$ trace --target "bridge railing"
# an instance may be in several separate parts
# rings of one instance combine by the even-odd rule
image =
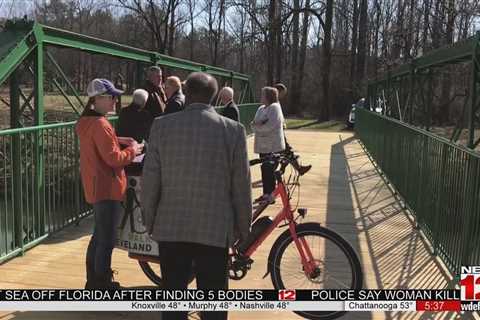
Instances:
[[[80,178],[79,165],[79,152],[78,141],[74,128],[76,121],[64,123],[5,130],[0,131],[0,263],[22,253],[50,235],[77,221],[90,213],[90,206],[85,202]],[[259,104],[239,105],[241,120],[248,130]],[[35,159],[35,140],[40,137],[44,171],[38,174],[36,164],[41,162]],[[43,185],[38,185],[38,181],[43,181]],[[43,178],[35,179],[40,174]],[[115,117],[110,119],[115,122]]]
[[[362,143],[370,155],[401,197],[414,216],[416,221],[432,244],[435,253],[439,255],[453,273],[459,273],[461,265],[480,265],[480,248],[478,237],[480,230],[480,157],[477,153],[423,130],[384,116],[362,109],[356,109],[356,131]]]

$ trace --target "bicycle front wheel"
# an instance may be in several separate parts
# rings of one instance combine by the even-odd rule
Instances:
[[[363,281],[363,275],[360,262],[355,251],[348,242],[336,233],[315,223],[305,223],[297,226],[297,237],[311,252],[314,262],[314,270],[309,274],[304,270],[298,249],[289,231],[283,232],[273,245],[271,257],[269,261],[271,277],[275,289],[361,289]],[[346,311],[295,311],[301,316],[308,319],[334,319],[344,315]]]

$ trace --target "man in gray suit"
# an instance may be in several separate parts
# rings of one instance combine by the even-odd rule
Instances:
[[[194,265],[198,289],[226,289],[228,284],[227,264],[228,258],[228,249],[236,239],[246,239],[250,228],[252,211],[251,202],[250,174],[247,154],[245,129],[242,124],[218,115],[210,104],[217,91],[218,86],[216,80],[208,74],[197,72],[189,75],[186,82],[186,107],[184,111],[158,118],[154,121],[150,134],[150,140],[143,170],[142,185],[142,201],[146,225],[154,239],[159,242],[161,269],[166,288],[173,289],[183,289],[187,287],[193,261]],[[187,313],[171,312],[163,314],[164,319],[187,319]],[[226,319],[227,313],[205,313],[201,319]]]

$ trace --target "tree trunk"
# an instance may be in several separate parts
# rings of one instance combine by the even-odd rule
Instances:
[[[357,47],[358,46],[357,42],[358,36],[358,21],[359,17],[358,0],[353,0],[353,10],[352,33],[352,39],[351,54],[350,77],[352,88],[354,87],[354,80],[356,72]]]
[[[374,47],[374,74],[376,79],[378,76],[378,63],[379,43],[379,36],[380,22],[382,11],[380,4],[378,0],[375,0],[375,20],[375,26]]]
[[[322,116],[320,120],[328,120],[330,117],[330,108],[331,104],[330,99],[330,81],[331,59],[331,37],[332,31],[333,9],[333,0],[327,0],[325,26],[324,35],[323,50],[322,83],[324,106],[322,109]]]
[[[195,45],[194,47],[195,41],[195,34],[194,19],[195,1],[197,0],[189,0],[188,2],[189,8],[189,12],[190,28],[191,28],[189,45],[190,53],[190,60],[193,62],[195,54],[194,56]]]
[[[452,82],[451,75],[450,73],[453,68],[447,67],[443,74],[442,85],[442,90],[440,106],[443,104],[443,110],[440,110],[442,124],[447,124],[450,118],[451,103],[447,103],[450,99],[451,86]],[[455,0],[448,0],[447,16],[446,35],[446,45],[453,44],[454,40],[454,27],[456,14],[455,9]]]
[[[244,66],[245,46],[245,30],[246,18],[244,10],[242,8],[241,17],[241,21],[240,40],[240,46],[239,61],[240,67],[239,69],[241,73],[244,73],[245,66]]]
[[[282,17],[282,1],[278,1],[277,6],[275,21],[275,36],[276,42],[275,40],[276,64],[276,77],[275,82],[280,82],[282,79],[282,69],[283,71],[282,63],[283,47],[282,42],[282,38],[283,38],[281,21]]]
[[[298,92],[299,84],[298,56],[299,38],[299,16],[300,0],[293,0],[293,8],[294,12],[292,18],[292,33],[291,56],[291,65],[290,63],[291,70],[290,93],[289,98],[288,109],[288,113],[292,114],[296,114],[300,96]]]
[[[225,4],[225,0],[221,0],[219,6],[220,6],[219,11],[218,23],[214,38],[214,58],[212,62],[213,65],[217,65],[219,61],[218,62],[219,52],[219,48],[222,32],[222,23],[224,14]]]
[[[409,61],[411,57],[411,52],[413,44],[414,30],[414,18],[415,20],[414,12],[416,8],[415,3],[417,2],[414,0],[410,0],[409,11],[408,25],[408,29],[406,33],[406,42],[404,52],[404,61],[405,63]]]
[[[428,42],[427,44],[429,25],[429,19],[431,8],[431,1],[433,0],[424,0],[424,10],[423,14],[424,18],[423,23],[423,28],[422,49],[422,54],[425,54],[428,50]]]
[[[444,0],[437,0],[435,4],[435,9],[434,20],[432,36],[432,45],[433,49],[439,48],[441,45],[441,38],[443,31],[443,23],[444,19],[443,14],[443,8],[442,1]]]
[[[168,53],[170,56],[174,56],[174,41],[175,29],[176,17],[175,19],[176,4],[175,0],[171,2],[173,3],[172,4],[170,16],[169,34],[168,41]]]
[[[309,14],[307,10],[304,14],[303,22],[302,27],[302,38],[300,47],[299,66],[299,72],[298,70],[299,78],[299,84],[300,86],[298,91],[300,95],[302,90],[303,84],[304,69],[305,65],[306,57],[307,45],[309,26]],[[306,9],[310,9],[310,0],[306,0],[305,3],[305,7]]]
[[[275,36],[275,20],[276,4],[276,0],[270,0],[269,10],[268,27],[268,34],[266,46],[267,46],[267,72],[266,76],[268,84],[273,84],[274,80],[274,58]]]
[[[368,20],[368,0],[361,0],[360,9],[360,16],[359,33],[358,50],[357,71],[357,75],[356,79],[358,84],[360,85],[363,83],[365,71],[367,44]]]
[[[402,0],[398,0],[397,7],[397,17],[395,30],[393,39],[394,43],[392,53],[392,60],[397,60],[400,58],[402,47],[402,43],[404,39],[404,29],[403,25],[404,21],[404,6],[402,2]]]

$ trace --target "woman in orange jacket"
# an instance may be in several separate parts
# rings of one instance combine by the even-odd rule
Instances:
[[[87,91],[89,98],[87,105],[76,126],[76,130],[80,143],[80,170],[86,201],[93,206],[95,222],[94,230],[88,246],[86,258],[87,280],[86,289],[101,288],[114,289],[119,287],[118,282],[112,282],[113,274],[111,267],[111,258],[116,238],[116,229],[121,212],[121,205],[126,189],[126,176],[123,168],[132,162],[136,155],[140,153],[143,147],[133,139],[125,140],[127,147],[121,151],[118,139],[113,128],[107,119],[105,115],[115,110],[116,99],[124,92],[115,88],[111,82],[105,79],[93,79],[88,86]]]

